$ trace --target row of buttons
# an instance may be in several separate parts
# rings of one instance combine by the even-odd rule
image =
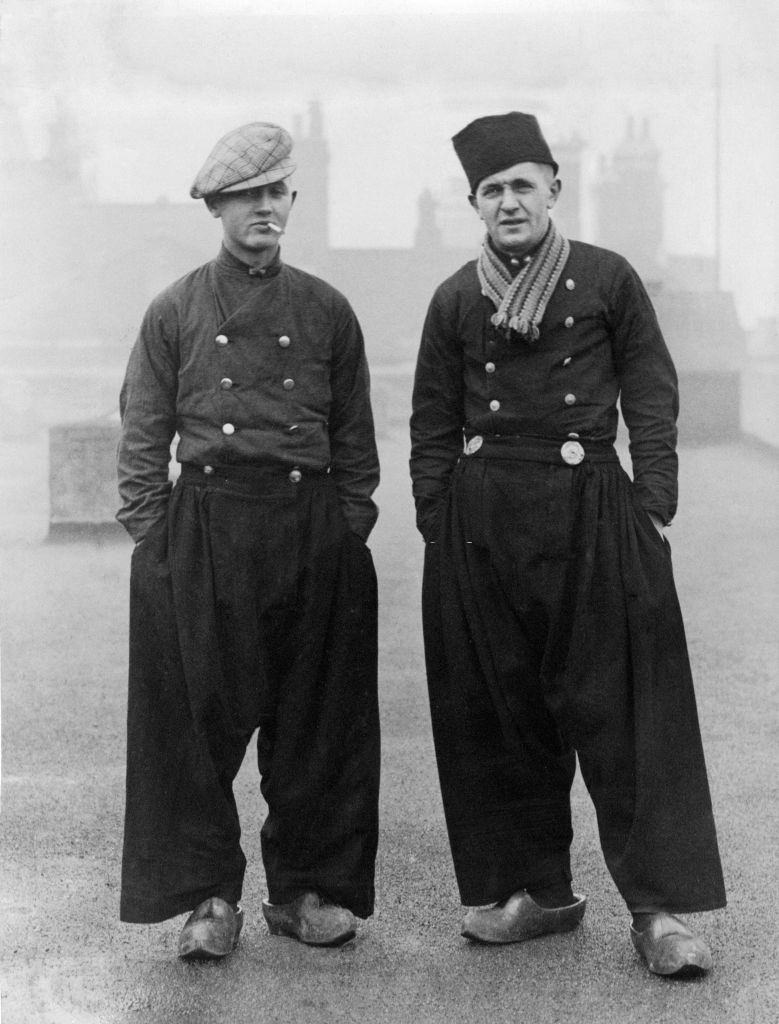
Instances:
[[[233,380],[229,377],[225,377],[220,380],[219,385],[223,390],[229,390],[233,388],[234,384]],[[229,343],[229,338],[223,334],[218,334],[215,338],[215,343],[221,347],[226,347]],[[236,429],[234,425],[228,422],[222,425],[222,433],[227,436],[233,435]],[[281,335],[278,339],[278,345],[282,348],[288,348],[291,343],[290,337],[286,335]],[[285,378],[282,382],[283,389],[289,391],[295,387],[295,381],[291,378]],[[287,432],[292,433],[296,432],[300,428],[296,423],[287,428]],[[206,471],[211,468],[207,466]]]
[[[563,402],[569,407],[574,405],[578,399],[573,393],[569,393],[564,396]],[[501,407],[501,401],[494,399],[489,402],[489,407],[492,412],[498,412]],[[484,371],[488,374],[494,374],[496,371],[496,366],[494,362],[486,362]],[[565,288],[570,291],[574,290],[575,286],[575,282],[571,277],[565,280]],[[564,321],[565,328],[572,328],[575,322],[574,317],[569,315]],[[572,356],[567,356],[563,361],[562,365],[567,367],[572,362]],[[517,258],[512,258],[510,262],[516,266],[519,262]],[[529,257],[525,257],[524,262],[529,262]],[[579,435],[572,434],[572,438]]]
[[[302,472],[297,468],[293,468],[288,474],[288,478],[294,485],[300,482],[302,478]],[[203,468],[203,473],[207,475],[212,475],[215,471],[213,466],[209,465],[205,465]]]
[[[496,364],[493,362],[487,362],[485,365],[485,372],[488,374],[492,374],[496,372]],[[566,367],[570,364],[572,360],[572,356],[568,356],[563,359],[562,366]]]
[[[236,430],[235,424],[229,423],[224,423],[221,429],[223,434],[229,436],[234,434]],[[300,429],[298,424],[292,424],[286,427],[286,432],[292,434],[296,433]]]
[[[567,393],[564,397],[563,401],[568,406],[573,406],[577,400],[576,395],[572,393]],[[496,412],[500,410],[501,406],[501,401],[494,399],[489,402],[489,407],[492,412]],[[496,372],[496,365],[492,362],[485,363],[485,371],[488,375]],[[570,356],[563,361],[563,366],[566,366],[572,361]]]
[[[229,338],[223,334],[218,334],[214,339],[216,344],[221,347],[226,347],[229,343]],[[292,342],[288,335],[281,335],[277,340],[278,345],[282,348],[288,348]]]
[[[577,399],[573,393],[569,393],[564,396],[563,402],[568,406],[572,406],[576,403]],[[501,407],[501,401],[494,399],[489,402],[489,407],[492,412],[498,412]]]
[[[233,380],[227,377],[220,379],[219,386],[224,390],[230,390],[234,385]],[[294,388],[296,382],[291,378],[287,378],[282,381],[282,387],[286,390],[290,390]]]

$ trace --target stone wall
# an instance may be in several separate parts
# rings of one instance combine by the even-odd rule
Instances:
[[[124,535],[124,531],[114,518],[118,503],[116,476],[116,450],[119,437],[119,414],[115,414],[91,422],[56,425],[49,428],[49,475],[50,509],[49,533],[50,539],[65,539],[82,535]]]

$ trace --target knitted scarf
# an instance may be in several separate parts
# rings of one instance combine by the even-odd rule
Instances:
[[[490,320],[496,327],[515,331],[526,343],[533,344],[539,339],[539,324],[569,255],[570,245],[551,220],[546,235],[531,259],[513,279],[503,263],[494,252],[486,238],[476,265],[482,291],[495,305],[497,311]]]

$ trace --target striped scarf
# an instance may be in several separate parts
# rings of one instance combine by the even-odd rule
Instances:
[[[490,317],[493,325],[506,331],[513,330],[528,344],[534,344],[540,337],[538,325],[571,251],[569,243],[550,220],[548,231],[532,258],[513,279],[503,263],[494,252],[486,237],[477,264],[477,272],[482,291],[495,305],[497,312]]]

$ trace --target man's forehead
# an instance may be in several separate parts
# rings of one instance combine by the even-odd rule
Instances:
[[[553,171],[550,165],[533,162],[521,162],[503,170],[487,176],[479,182],[476,190],[480,190],[489,185],[504,185],[520,179],[528,180],[536,182],[540,180],[550,180],[553,176]]]

